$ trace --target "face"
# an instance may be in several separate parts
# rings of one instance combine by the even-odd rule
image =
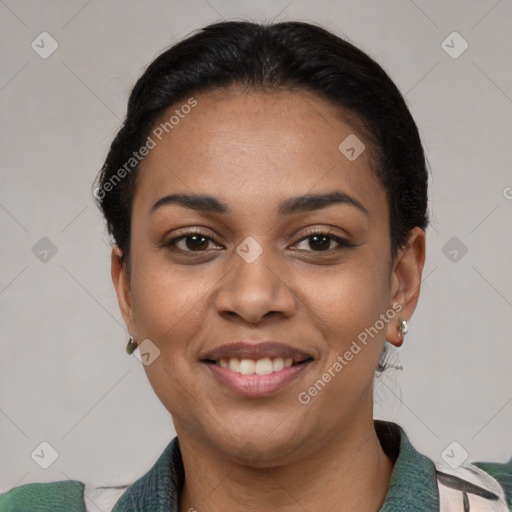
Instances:
[[[112,275],[128,330],[139,343],[147,339],[161,352],[145,369],[154,391],[173,417],[177,433],[237,460],[250,456],[261,466],[283,463],[305,453],[317,451],[339,437],[347,435],[372,416],[372,386],[375,370],[386,339],[399,345],[398,315],[408,319],[414,309],[423,261],[422,243],[390,260],[389,214],[385,192],[372,172],[368,149],[354,159],[347,158],[337,147],[351,134],[365,142],[364,135],[347,123],[331,104],[306,92],[238,92],[230,89],[196,96],[197,104],[147,155],[141,167],[133,204],[129,278],[124,271],[114,250]],[[192,196],[186,200],[171,198],[173,194]],[[167,120],[178,105],[161,117]]]

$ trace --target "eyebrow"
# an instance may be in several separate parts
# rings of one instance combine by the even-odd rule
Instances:
[[[357,208],[363,212],[368,216],[368,211],[358,200],[343,192],[335,190],[331,192],[320,194],[308,194],[288,199],[284,201],[279,205],[278,214],[282,216],[287,216],[295,214],[317,210],[336,204],[346,204]],[[208,213],[227,214],[231,213],[231,208],[225,203],[212,196],[205,194],[170,194],[159,199],[152,207],[151,213],[167,205],[176,204],[191,209]]]

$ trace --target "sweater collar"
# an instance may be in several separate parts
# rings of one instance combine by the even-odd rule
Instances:
[[[395,463],[387,495],[379,512],[395,512],[400,511],[429,512],[439,510],[439,499],[434,462],[415,450],[402,428],[395,423],[375,420],[375,429],[384,451]],[[178,512],[178,498],[184,482],[184,468],[178,440],[176,436],[167,446],[152,468],[142,477],[129,487],[114,506],[112,512],[135,512],[141,510],[150,510],[154,512]]]

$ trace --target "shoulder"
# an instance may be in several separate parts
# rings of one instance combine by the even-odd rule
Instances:
[[[456,468],[436,462],[436,473],[440,499],[441,511],[449,512],[461,510],[474,512],[483,511],[507,512],[512,509],[512,459],[507,463],[483,463],[477,462]]]
[[[395,463],[387,496],[380,512],[393,512],[397,510],[418,511],[465,512],[509,512],[512,508],[512,459],[505,463],[490,463],[476,462],[462,466],[450,465],[431,459],[417,451],[410,442],[406,434],[399,425],[389,422],[376,421],[376,430],[383,449]]]
[[[174,437],[154,465],[145,475],[129,485],[109,486],[98,486],[74,480],[69,480],[46,483],[31,483],[16,487],[0,495],[0,512],[96,512],[100,510],[104,512],[116,511],[161,510],[176,510],[178,491],[183,482],[184,474],[182,459],[177,437]]]
[[[84,485],[82,482],[71,480],[60,481],[47,483],[32,483],[19,486],[12,489],[7,492],[0,495],[0,510],[3,512],[25,512],[30,510],[32,512],[85,512],[84,496]]]
[[[13,488],[0,496],[0,512],[61,512],[85,512],[101,510],[103,512],[110,512],[128,486],[96,486],[77,481],[68,480],[48,483],[32,483]]]

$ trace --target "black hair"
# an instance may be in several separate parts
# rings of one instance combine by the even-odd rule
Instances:
[[[190,99],[192,95],[232,86],[269,91],[290,90],[309,91],[326,100],[360,123],[370,144],[374,172],[386,192],[390,215],[389,221],[392,260],[396,254],[397,249],[406,245],[412,229],[417,226],[424,230],[428,224],[427,201],[428,171],[417,127],[401,94],[384,70],[370,57],[350,43],[319,26],[302,22],[256,23],[245,21],[229,21],[209,25],[167,49],[150,64],[134,86],[129,99],[126,119],[112,142],[104,164],[96,180],[95,196],[105,218],[108,230],[122,253],[123,263],[129,259],[132,205],[142,150],[156,122],[169,107]]]

